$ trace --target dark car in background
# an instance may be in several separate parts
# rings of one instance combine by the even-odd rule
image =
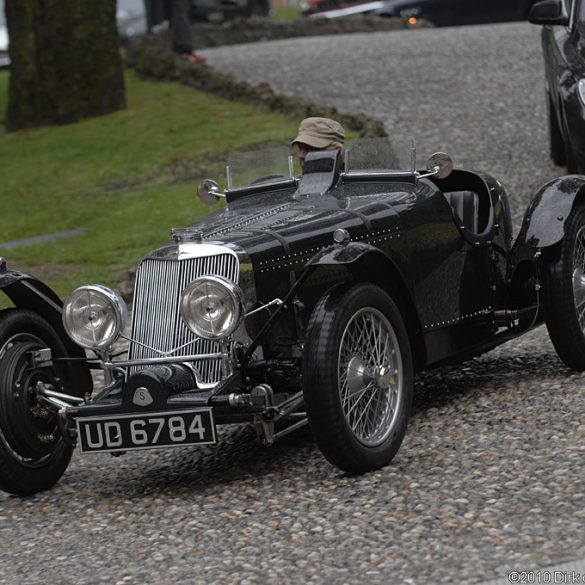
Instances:
[[[189,14],[191,21],[206,21],[218,23],[234,18],[247,18],[253,16],[267,16],[269,12],[269,0],[188,0]],[[171,0],[144,0],[118,0],[119,5],[128,3],[134,7],[139,6],[141,11],[145,13],[148,29],[170,22],[172,18],[172,8],[173,4]]]
[[[424,20],[436,26],[447,26],[512,21],[527,20],[529,12],[535,0],[389,0],[363,3],[343,0],[305,0],[305,5],[301,4],[304,14],[309,10],[315,13],[321,10],[329,10],[333,8],[341,9],[330,12],[324,12],[323,16],[330,17],[359,12],[372,12],[381,16],[401,18],[413,24],[419,20]]]
[[[542,43],[545,66],[545,82],[550,144],[550,154],[554,163],[560,166],[566,166],[569,173],[585,173],[585,0],[545,0],[535,4],[530,14],[530,22],[543,25]]]
[[[222,22],[231,18],[246,18],[254,16],[267,16],[269,13],[269,5],[268,0],[191,0],[190,15],[192,20],[207,20],[213,22]]]
[[[527,20],[529,12],[535,0],[387,0],[384,5],[377,13],[384,16],[396,16],[404,18],[413,18],[426,20],[437,26],[444,26],[474,24]]]

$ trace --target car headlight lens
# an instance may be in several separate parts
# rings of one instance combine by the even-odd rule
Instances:
[[[181,315],[188,327],[199,337],[210,340],[218,340],[229,336],[237,329],[243,317],[243,306],[241,289],[230,280],[216,276],[205,276],[196,279],[186,286],[182,294],[180,307]]]
[[[66,331],[73,341],[85,348],[99,351],[110,347],[118,338],[123,331],[127,321],[127,309],[125,303],[118,293],[106,287],[98,285],[87,285],[79,288],[72,292],[64,301],[63,314],[63,323]]]

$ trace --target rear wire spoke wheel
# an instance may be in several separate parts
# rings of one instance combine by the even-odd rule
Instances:
[[[61,478],[71,458],[72,450],[64,441],[54,416],[37,401],[34,388],[38,382],[48,383],[60,391],[73,394],[68,382],[68,376],[56,366],[39,368],[32,365],[31,353],[47,347],[51,348],[53,357],[64,356],[66,352],[61,340],[48,323],[37,314],[28,310],[8,309],[0,313],[0,489],[18,495],[30,495],[50,488]]]
[[[308,326],[303,361],[303,389],[309,422],[318,445],[327,459],[342,470],[354,473],[361,473],[382,467],[391,461],[404,437],[412,403],[412,383],[413,379],[411,351],[405,327],[397,306],[383,290],[371,284],[342,285],[326,294],[316,306]]]
[[[557,245],[543,251],[544,267],[543,282],[545,316],[546,324],[552,343],[559,356],[566,365],[579,371],[585,370],[585,205],[575,205],[565,224],[565,236]]]

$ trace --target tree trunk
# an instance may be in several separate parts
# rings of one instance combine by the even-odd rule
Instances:
[[[5,0],[5,9],[10,45],[11,68],[6,126],[9,131],[38,126],[74,122],[87,117],[104,114],[125,108],[125,92],[116,21],[116,0]]]

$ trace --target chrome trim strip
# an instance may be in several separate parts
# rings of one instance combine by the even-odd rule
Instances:
[[[74,404],[81,404],[85,402],[86,399],[75,396],[65,394],[43,387],[41,388],[37,388],[37,392],[41,395],[49,398],[53,398],[64,403],[68,407]]]
[[[341,173],[341,177],[346,180],[359,179],[384,178],[392,178],[401,177],[414,178],[418,175],[416,171],[385,171],[381,170],[379,171],[353,171]]]
[[[161,364],[180,363],[196,361],[220,360],[226,356],[220,353],[212,353],[210,354],[202,354],[170,357],[158,358],[148,358],[122,361],[102,362],[102,367],[106,369],[111,369],[120,367],[149,366]]]

